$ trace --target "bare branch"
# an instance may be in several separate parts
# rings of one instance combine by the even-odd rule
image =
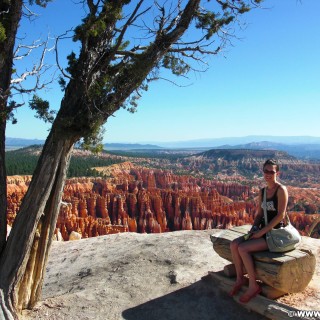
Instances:
[[[95,5],[92,0],[87,0],[87,4],[89,8],[90,13],[93,15],[95,15],[97,11],[97,6],[99,5]]]
[[[7,106],[9,112],[11,112],[15,109],[19,108],[25,105],[27,103],[23,102],[18,104],[16,103],[14,104],[14,108]]]
[[[71,36],[69,37],[63,37],[66,35],[70,32],[74,30],[73,29],[69,29],[71,30],[68,30],[63,34],[57,37],[56,40],[55,45],[56,61],[57,65],[63,76],[69,79],[73,79],[72,78],[70,75],[66,74],[64,70],[61,66],[59,62],[58,51],[58,41],[61,39],[72,38]]]
[[[121,32],[118,38],[118,40],[114,48],[115,52],[117,52],[123,40],[123,38],[128,28],[137,18],[145,13],[151,9],[151,7],[149,7],[141,13],[138,16],[137,13],[142,4],[144,0],[140,0],[138,4],[136,5],[135,9],[125,24],[121,29]]]
[[[39,16],[38,14],[32,11],[23,3],[23,7],[27,12],[25,13],[24,11],[23,14],[24,16],[30,19],[33,18],[35,18]]]
[[[47,71],[51,67],[47,67],[42,73],[37,75],[36,77],[36,81],[33,87],[29,88],[26,88],[21,85],[21,83],[16,84],[18,85],[13,85],[11,88],[15,90],[17,93],[22,94],[29,94],[48,87],[49,84],[53,83],[53,82],[55,78],[54,73],[53,76],[48,81],[41,83],[40,84],[41,77],[43,74],[43,73]]]
[[[8,14],[9,13],[9,9],[8,7],[7,11],[0,11],[0,15],[4,14]]]
[[[176,82],[166,78],[160,77],[156,77],[152,78],[147,78],[147,81],[150,82],[154,81],[163,80],[168,82],[178,87],[183,88],[188,87],[192,85],[192,83],[187,85],[181,85],[176,83]],[[186,76],[185,78],[187,78]]]
[[[213,53],[214,55],[219,53],[221,51],[221,47],[220,46],[215,50],[214,51],[208,50],[204,50],[202,47],[198,46],[196,47],[191,47],[175,48],[171,48],[167,51],[169,52],[173,52],[180,53],[186,56],[189,56],[185,53],[188,51],[189,51],[202,54],[203,55],[208,54],[212,55]]]
[[[29,45],[19,44],[16,49],[14,53],[14,60],[21,60],[26,57],[30,55],[34,49],[36,49],[44,45],[45,43],[46,42],[42,42],[38,44],[35,43],[39,42],[39,40],[35,40],[32,45]],[[27,49],[29,50],[25,53],[21,55],[18,55],[21,49]]]
[[[163,31],[164,26],[166,21],[166,11],[164,6],[160,6],[157,1],[155,4],[160,12],[161,14],[158,21],[158,25],[157,34],[159,34],[160,35]],[[155,18],[155,21],[157,21],[157,18]]]
[[[137,56],[143,51],[147,49],[147,47],[143,47],[137,46],[135,47],[134,47],[130,50],[124,50],[116,51],[115,53],[117,57],[129,57],[127,56],[133,57]]]
[[[165,32],[167,33],[168,32],[177,25],[177,24],[181,17],[181,15],[183,11],[180,7],[181,3],[179,0],[177,7],[178,11],[178,12],[175,17],[170,21],[172,22],[168,25],[169,26],[165,28]]]
[[[16,71],[17,78],[12,78],[10,88],[11,90],[21,94],[34,92],[41,89],[45,88],[48,84],[52,83],[54,79],[54,74],[52,78],[42,83],[41,84],[41,80],[43,76],[52,66],[45,65],[44,60],[45,61],[46,54],[54,49],[54,47],[48,49],[49,38],[48,36],[47,40],[39,44],[34,44],[39,41],[35,41],[33,45],[19,45],[16,50],[14,60],[21,60],[24,58],[28,57],[33,50],[43,46],[43,49],[38,64],[33,65],[32,70],[28,71],[28,70],[19,75],[18,75]],[[32,77],[35,81],[33,88],[25,88],[22,84],[26,79]],[[23,49],[29,50],[24,54],[18,55],[19,51]]]
[[[40,73],[40,72],[44,67],[44,60],[47,52],[51,51],[52,49],[53,48],[49,49],[47,48],[49,39],[48,37],[47,40],[39,45],[26,46],[24,45],[18,46],[18,50],[17,48],[16,53],[22,48],[27,48],[30,50],[24,55],[18,56],[13,59],[20,60],[29,55],[32,50],[41,46],[44,46],[40,60],[38,65],[34,65],[32,70],[24,72],[19,78],[13,79],[11,80],[11,84],[15,84],[23,82],[27,77],[35,75]]]

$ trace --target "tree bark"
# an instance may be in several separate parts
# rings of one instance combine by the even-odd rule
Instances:
[[[67,137],[63,137],[54,126],[44,146],[44,147],[31,183],[21,205],[21,208],[16,218],[6,246],[2,256],[0,267],[0,290],[3,290],[4,299],[6,303],[6,308],[14,314],[16,311],[20,312],[22,308],[31,308],[40,297],[45,268],[59,210],[63,189],[64,182],[69,163],[72,147],[77,138]]]
[[[0,125],[0,257],[6,243],[7,225],[7,188],[5,158],[5,136],[6,124],[6,120],[2,118]]]
[[[7,108],[7,104],[10,91],[10,86],[12,73],[13,55],[16,36],[19,23],[21,17],[23,0],[12,0],[9,4],[5,2],[1,2],[0,7],[0,12],[6,12],[10,8],[7,14],[0,14],[0,20],[5,29],[6,39],[0,43],[0,256],[6,244],[7,220],[6,222],[7,200],[7,184],[6,177],[5,154],[5,136],[7,116],[8,112]]]
[[[13,320],[18,319],[17,313],[13,312],[7,308],[6,299],[5,301],[5,296],[2,289],[0,289],[0,319],[3,320]]]

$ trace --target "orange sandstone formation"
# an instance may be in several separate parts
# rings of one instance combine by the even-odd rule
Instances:
[[[109,179],[93,178],[74,178],[66,181],[60,212],[58,217],[56,235],[68,240],[72,231],[79,233],[82,238],[121,232],[158,233],[179,230],[200,230],[216,228],[224,229],[252,223],[257,204],[251,200],[255,196],[249,187],[240,184],[219,182],[187,176],[177,176],[168,171],[157,169],[152,170],[140,167],[135,167],[129,163],[125,163],[108,167]],[[16,178],[8,179],[8,224],[12,224],[30,179]],[[291,219],[298,229],[307,233],[315,218],[304,214],[292,213]]]

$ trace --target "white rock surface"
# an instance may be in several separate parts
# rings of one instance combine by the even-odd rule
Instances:
[[[80,233],[73,231],[72,231],[69,236],[69,241],[78,240],[80,240],[82,237]]]
[[[220,271],[228,262],[221,258],[213,251],[210,235],[221,230],[207,230],[205,231],[182,231],[159,234],[148,234],[126,233],[110,235],[68,242],[54,242],[49,258],[43,290],[43,300],[31,311],[24,311],[23,319],[33,319],[52,320],[56,319],[105,320],[200,320],[265,319],[260,315],[247,311],[226,294],[209,286],[208,282],[200,279],[211,271]],[[317,271],[318,277],[314,281],[314,285],[319,282],[319,265]]]

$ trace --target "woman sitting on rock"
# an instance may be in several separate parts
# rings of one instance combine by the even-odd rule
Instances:
[[[242,236],[232,241],[230,245],[233,262],[235,265],[237,278],[234,286],[229,295],[232,296],[236,295],[245,283],[244,271],[244,267],[249,277],[249,285],[247,291],[240,297],[239,301],[243,303],[247,303],[254,297],[261,292],[261,287],[257,284],[256,280],[254,263],[252,255],[255,252],[268,250],[268,246],[265,238],[267,233],[273,228],[278,228],[282,226],[282,222],[285,218],[286,209],[288,201],[288,193],[286,187],[277,181],[277,177],[279,173],[279,166],[275,160],[267,160],[263,166],[264,179],[265,179],[267,185],[266,189],[267,193],[267,212],[268,224],[265,226],[264,219],[264,211],[262,206],[263,200],[264,188],[260,190],[258,211],[255,217],[253,225],[248,235]]]

